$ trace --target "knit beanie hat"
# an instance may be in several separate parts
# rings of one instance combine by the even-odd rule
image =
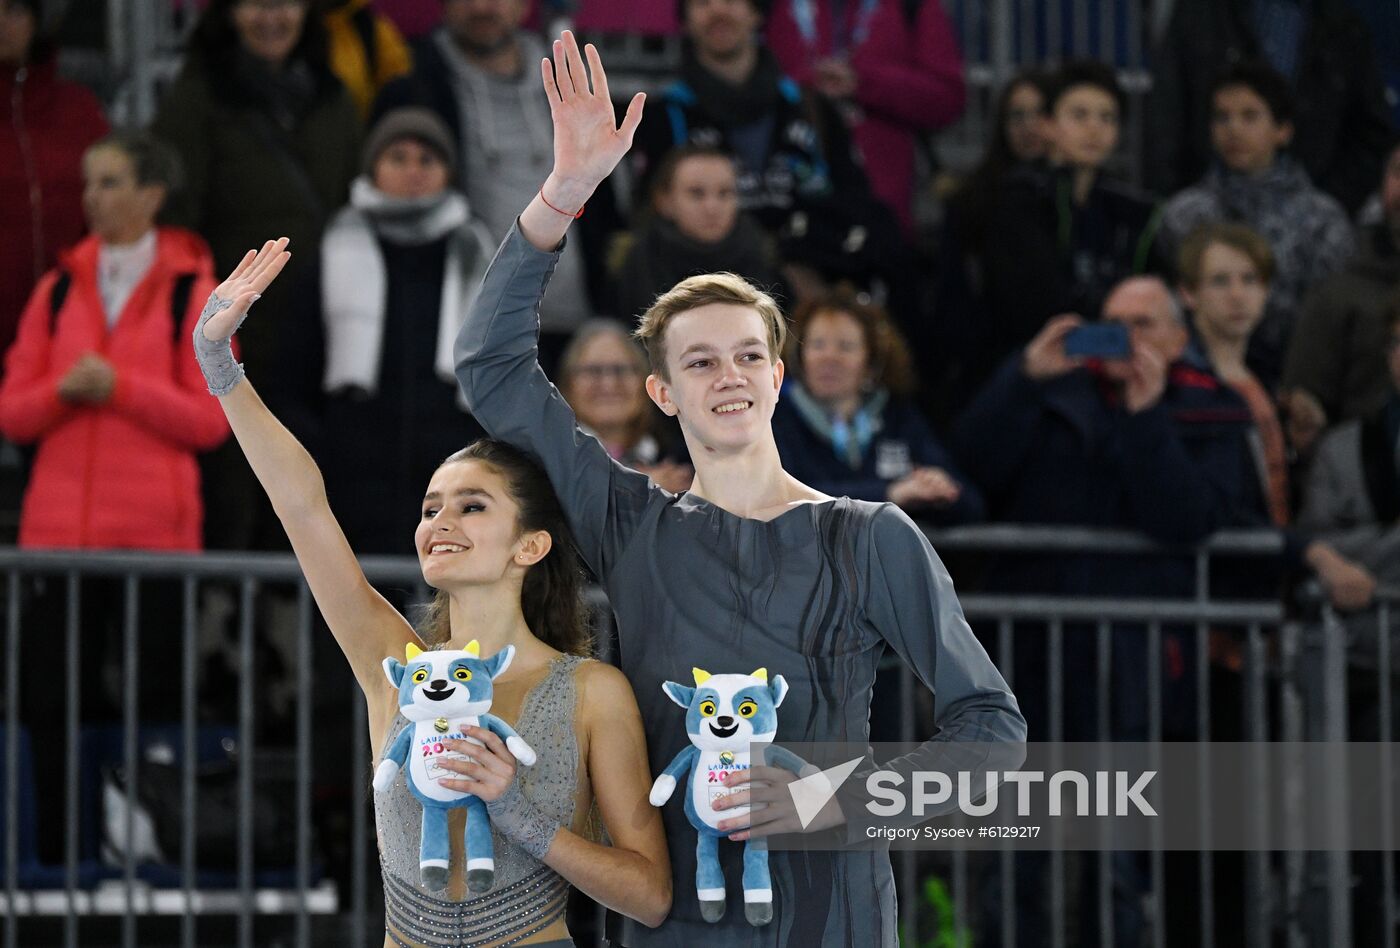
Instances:
[[[374,166],[384,151],[395,142],[405,138],[412,138],[438,154],[455,175],[457,156],[451,133],[443,121],[431,110],[420,107],[404,107],[389,111],[377,122],[368,135],[362,157],[362,168],[364,175],[372,177]]]

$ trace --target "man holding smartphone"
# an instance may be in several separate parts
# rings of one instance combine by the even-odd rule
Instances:
[[[1101,323],[1087,324],[1078,314],[1053,317],[1025,348],[1008,358],[959,420],[955,434],[964,470],[981,486],[996,518],[1013,522],[1131,529],[1168,544],[1194,544],[1235,519],[1249,465],[1246,435],[1251,421],[1245,403],[1207,369],[1185,359],[1189,337],[1183,316],[1167,286],[1157,277],[1131,277],[1113,286],[1104,303]],[[1016,630],[1013,679],[1034,742],[1052,738],[1052,715],[1062,723],[1057,739],[1135,741],[1148,739],[1148,637],[1142,624],[1118,623],[1112,628],[1109,690],[1096,689],[1097,636],[1094,624],[1065,623],[1062,629],[1062,703],[1051,708],[1047,692],[1048,638],[1045,624],[1021,623]],[[1161,555],[1131,557],[1057,553],[1017,556],[992,563],[986,582],[996,592],[1128,598],[1189,597],[1194,575],[1189,557]],[[1164,738],[1195,738],[1194,645],[1189,630],[1162,628],[1162,696]],[[1145,924],[1141,897],[1147,884],[1141,854],[1116,853],[1112,862],[1116,944],[1138,944]],[[1027,853],[1017,861],[1018,928],[1033,932],[1044,926],[1046,864]],[[999,911],[987,910],[983,935],[991,943],[998,941]],[[1090,860],[1080,887],[1089,894],[1096,891],[1097,862]],[[1098,706],[1109,700],[1110,734],[1097,733]],[[1083,943],[1098,942],[1097,930],[1080,932]],[[1083,914],[1090,928],[1097,925],[1097,911]]]

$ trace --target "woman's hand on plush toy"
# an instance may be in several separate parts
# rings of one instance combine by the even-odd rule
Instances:
[[[789,785],[800,778],[789,770],[770,766],[754,766],[747,769],[732,772],[725,783],[733,792],[714,801],[712,807],[716,812],[748,804],[751,808],[747,814],[717,823],[718,830],[728,833],[729,840],[740,841],[787,833],[810,833],[842,824],[845,818],[834,795],[807,826],[802,826]]]
[[[444,779],[440,782],[443,787],[473,794],[487,802],[495,801],[505,794],[515,777],[518,763],[522,763],[494,731],[474,726],[462,726],[462,733],[482,743],[456,739],[443,741],[444,747],[453,752],[467,755],[470,759],[444,758],[440,760],[440,767],[463,775],[466,779]],[[534,762],[534,753],[530,750],[530,762]]]

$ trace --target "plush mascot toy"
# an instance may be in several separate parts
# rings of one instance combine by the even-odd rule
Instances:
[[[506,670],[514,656],[514,646],[509,646],[487,659],[481,659],[478,641],[472,640],[464,650],[422,651],[412,643],[406,645],[406,664],[387,657],[382,664],[391,684],[399,690],[399,710],[412,724],[401,731],[376,769],[372,785],[377,792],[389,791],[399,770],[407,763],[406,785],[423,806],[420,858],[421,883],[430,890],[445,889],[449,876],[448,810],[461,807],[467,808],[465,838],[468,889],[477,893],[487,891],[494,882],[494,852],[487,807],[477,795],[441,786],[441,780],[465,779],[461,775],[440,766],[444,759],[470,760],[466,755],[448,751],[442,742],[452,739],[482,743],[461,733],[464,726],[471,725],[495,731],[522,765],[533,766],[537,755],[507,723],[488,713],[493,697],[493,679]]]
[[[788,690],[782,675],[775,675],[770,684],[766,669],[761,668],[751,674],[712,674],[693,668],[695,688],[668,681],[661,687],[674,702],[687,710],[686,725],[691,745],[680,752],[654,783],[648,799],[657,808],[668,802],[678,783],[689,781],[684,798],[684,812],[697,831],[697,891],[703,919],[711,923],[721,919],[725,911],[725,883],[718,859],[718,840],[727,833],[716,828],[719,822],[749,813],[749,805],[716,811],[712,803],[730,792],[726,785],[731,774],[750,768],[750,744],[769,744],[777,734],[777,710]],[[773,917],[772,894],[766,839],[745,840],[742,881],[746,919],[753,925],[767,924]],[[785,748],[765,747],[766,761],[798,774],[815,770]]]

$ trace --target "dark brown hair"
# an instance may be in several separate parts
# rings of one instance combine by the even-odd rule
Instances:
[[[793,318],[793,335],[800,346],[812,321],[821,315],[848,315],[860,325],[868,354],[868,367],[874,383],[896,395],[908,395],[914,391],[915,381],[907,342],[883,308],[866,301],[850,289],[839,289],[827,295],[810,300],[798,308]],[[801,378],[802,362],[800,355],[792,361],[792,370]]]
[[[521,607],[526,623],[535,637],[564,653],[587,655],[591,652],[591,639],[582,594],[584,575],[581,561],[556,494],[542,468],[522,451],[502,441],[483,438],[443,460],[443,465],[473,460],[486,466],[505,479],[509,493],[518,508],[518,528],[520,532],[547,531],[553,541],[547,556],[526,571],[521,593]],[[425,643],[440,644],[450,639],[449,594],[439,591],[418,622],[418,633]]]

